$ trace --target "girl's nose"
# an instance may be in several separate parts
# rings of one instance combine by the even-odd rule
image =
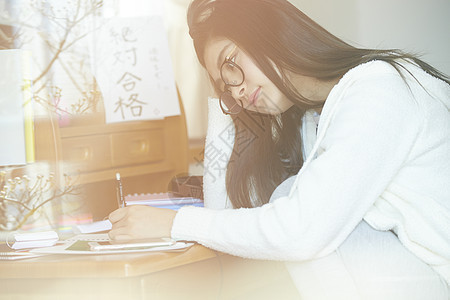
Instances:
[[[238,86],[230,87],[232,95],[234,99],[238,99],[242,98],[245,94],[246,86],[244,81],[242,84]]]

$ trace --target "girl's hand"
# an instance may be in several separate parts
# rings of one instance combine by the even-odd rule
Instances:
[[[112,224],[112,228],[108,236],[113,240],[142,239],[148,238],[169,237],[171,236],[171,230],[176,211],[168,209],[158,208],[147,206],[137,205],[133,205],[128,207],[117,209],[108,216]]]

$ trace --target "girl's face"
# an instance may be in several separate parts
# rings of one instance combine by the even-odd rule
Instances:
[[[226,39],[216,39],[207,43],[205,50],[205,63],[207,71],[213,79],[216,86],[220,91],[225,91],[225,83],[222,77],[230,83],[236,83],[235,78],[231,75],[227,79],[227,74],[231,74],[239,68],[232,70],[223,68],[230,68],[230,64],[226,64],[222,67],[225,60],[233,62],[233,65],[239,66],[244,75],[244,79],[240,85],[236,86],[227,86],[235,100],[241,100],[243,108],[253,111],[266,114],[277,115],[287,110],[293,105],[287,98],[265,75],[256,65],[249,56],[232,42]],[[237,77],[240,83],[239,70]]]

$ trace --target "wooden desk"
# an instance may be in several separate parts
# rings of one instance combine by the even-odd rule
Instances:
[[[53,255],[18,261],[0,261],[0,299],[43,299],[47,300],[96,299],[120,300],[147,299],[261,299],[299,299],[297,292],[283,264],[278,262],[260,261],[244,259],[217,253],[198,244],[184,252],[163,252],[128,254],[92,255]]]

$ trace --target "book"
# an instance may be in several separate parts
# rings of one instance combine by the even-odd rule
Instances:
[[[24,113],[24,128],[25,146],[26,162],[31,163],[35,162],[35,148],[34,115],[32,102],[33,97],[31,69],[31,51],[23,51],[22,54],[23,60],[22,67],[23,81],[22,92],[23,90],[24,103],[23,107]]]

